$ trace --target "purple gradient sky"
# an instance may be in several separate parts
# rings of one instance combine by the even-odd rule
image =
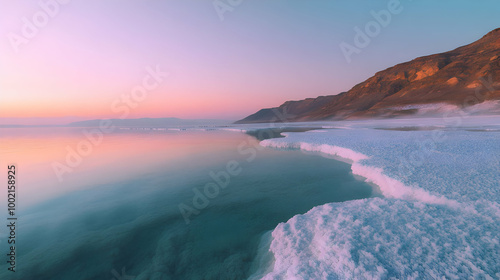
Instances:
[[[387,8],[388,1],[285,1],[245,0],[231,12],[225,13],[223,22],[219,18],[211,1],[128,1],[74,0],[60,7],[60,11],[26,44],[21,45],[17,54],[9,41],[9,34],[21,34],[23,16],[29,19],[41,9],[37,1],[13,1],[1,0],[0,23],[0,88],[0,124],[13,123],[21,124],[66,122],[71,119],[116,118],[121,116],[111,109],[112,102],[138,85],[146,74],[145,67],[158,65],[172,74],[130,113],[129,117],[161,117],[238,119],[265,107],[277,106],[285,101],[338,93],[347,90],[377,72],[393,65],[420,56],[450,50],[478,39],[499,25],[500,1],[401,1],[403,9],[359,55],[354,55],[352,63],[347,63],[339,47],[342,41],[353,44],[354,26],[364,27],[372,18],[370,12]]]

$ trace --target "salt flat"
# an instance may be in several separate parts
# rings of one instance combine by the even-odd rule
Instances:
[[[352,162],[352,172],[377,186],[383,197],[333,203],[315,207],[305,214],[295,216],[287,222],[279,224],[272,233],[271,251],[276,259],[269,272],[258,276],[264,279],[336,279],[397,278],[401,279],[442,278],[456,279],[473,278],[496,279],[500,278],[500,117],[478,117],[399,120],[349,121],[322,124],[324,129],[298,133],[285,133],[286,137],[263,140],[260,145],[281,149],[300,149],[343,158]]]

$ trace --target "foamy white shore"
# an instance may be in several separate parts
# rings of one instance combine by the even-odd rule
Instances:
[[[269,271],[262,279],[385,279],[394,277],[400,279],[462,279],[467,278],[500,279],[500,148],[500,117],[472,117],[452,125],[441,119],[347,122],[333,124],[323,133],[308,132],[298,133],[286,133],[286,138],[267,139],[260,143],[264,146],[282,149],[296,149],[344,158],[352,162],[352,172],[379,186],[384,198],[375,198],[322,205],[277,226],[272,233],[271,251],[276,259]],[[395,130],[402,127],[406,131]]]

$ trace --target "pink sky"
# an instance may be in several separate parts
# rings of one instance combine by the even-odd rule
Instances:
[[[131,109],[128,118],[159,117],[240,119],[262,108],[278,106],[285,101],[338,93],[347,90],[382,69],[418,56],[451,49],[459,45],[471,42],[495,27],[484,13],[493,13],[494,8],[480,10],[483,19],[480,24],[474,18],[478,5],[436,6],[434,13],[453,11],[456,26],[469,26],[470,28],[454,28],[438,23],[451,20],[444,13],[430,25],[423,15],[427,10],[417,6],[398,19],[398,23],[391,25],[352,63],[347,63],[339,48],[340,42],[352,40],[353,28],[370,20],[370,11],[385,8],[384,2],[362,1],[364,7],[357,3],[337,2],[308,4],[302,1],[260,1],[245,1],[226,14],[222,22],[210,1],[71,1],[52,10],[53,14],[34,36],[15,48],[11,42],[13,34],[21,36],[26,24],[23,17],[33,24],[34,16],[44,12],[38,1],[4,1],[0,17],[0,33],[5,37],[0,42],[0,123],[33,124],[36,117],[40,123],[63,122],[73,119],[117,118],[121,115],[112,109],[113,102],[131,93],[132,88],[140,85],[147,74],[146,68],[158,65],[164,71],[168,71],[171,75],[148,93],[146,98]],[[460,12],[473,17],[455,16]],[[450,36],[443,39],[443,31]]]

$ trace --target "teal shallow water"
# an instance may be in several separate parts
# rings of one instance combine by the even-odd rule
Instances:
[[[372,187],[353,178],[348,164],[317,156],[305,155],[298,151],[277,151],[265,148],[257,148],[257,141],[248,135],[225,132],[182,132],[174,134],[118,134],[109,139],[110,144],[124,148],[124,158],[117,158],[119,168],[107,166],[114,172],[112,180],[106,180],[96,171],[87,171],[85,186],[40,202],[22,211],[19,224],[18,271],[15,275],[5,274],[6,266],[0,267],[1,279],[116,279],[134,276],[138,279],[246,279],[252,272],[251,268],[262,235],[297,214],[304,213],[318,205],[368,197],[372,196]],[[203,192],[204,185],[215,181],[209,174],[226,170],[229,161],[237,161],[240,174],[230,177],[229,184],[212,198],[208,198],[208,206],[197,210],[193,204],[194,188]],[[176,137],[176,149],[186,151],[175,157],[160,152],[162,143],[170,146],[172,137]],[[132,151],[154,142],[155,156],[144,159]],[[190,224],[186,223],[178,208],[181,203],[199,211],[189,217]],[[130,176],[130,171],[137,163],[149,167]],[[63,185],[71,190],[72,180]],[[92,157],[107,156],[98,151]]]

